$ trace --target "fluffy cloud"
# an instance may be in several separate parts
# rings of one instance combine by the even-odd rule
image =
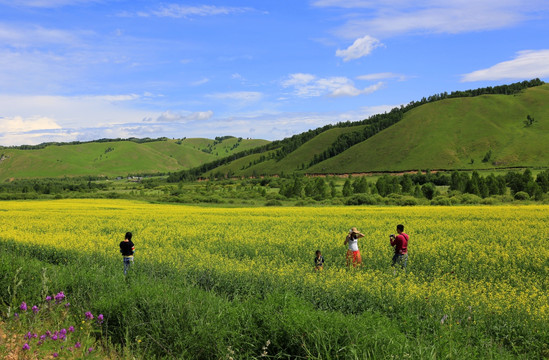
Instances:
[[[489,68],[479,70],[463,75],[461,81],[464,82],[469,82],[491,80],[518,79],[528,79],[549,77],[549,49],[535,51],[531,50],[522,51],[518,52],[516,58],[512,60],[499,63]]]
[[[331,97],[353,97],[358,95],[371,93],[379,89],[384,83],[380,83],[359,90],[354,84],[353,81],[345,77],[318,78],[311,74],[298,73],[296,74],[291,74],[287,79],[282,82],[282,86],[286,88],[293,88],[295,96],[304,97],[302,98],[323,96],[325,95]]]
[[[335,56],[342,57],[344,61],[347,61],[360,58],[369,55],[375,48],[384,46],[379,40],[372,37],[368,35],[357,39],[356,39],[353,44],[346,49],[342,50],[338,49]]]
[[[0,118],[0,133],[7,133],[26,132],[40,130],[45,130],[60,129],[61,127],[57,124],[55,120],[45,117],[40,117],[24,118],[20,116],[16,116],[9,118]]]

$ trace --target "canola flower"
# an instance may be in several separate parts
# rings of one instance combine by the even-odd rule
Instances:
[[[141,262],[148,262],[177,269],[190,278],[205,272],[212,274],[216,287],[229,291],[268,284],[274,287],[299,291],[316,300],[320,306],[334,310],[353,311],[374,307],[390,312],[398,306],[433,318],[435,323],[445,316],[449,319],[442,323],[456,326],[498,318],[534,326],[549,323],[549,249],[546,245],[549,228],[549,205],[515,206],[433,207],[328,207],[306,208],[211,208],[109,200],[60,200],[29,202],[0,202],[0,216],[0,241],[10,241],[50,251],[54,249],[75,251],[121,262],[118,245],[126,231],[133,231],[136,248],[135,267]],[[394,275],[390,265],[392,251],[388,238],[398,223],[403,223],[410,237],[408,273]],[[344,236],[351,226],[357,226],[366,236],[359,241],[364,267],[355,270],[345,268]],[[313,254],[316,249],[321,249],[327,263],[321,275],[311,271]],[[74,236],[80,238],[76,249]]]

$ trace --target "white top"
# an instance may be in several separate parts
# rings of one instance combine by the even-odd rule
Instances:
[[[358,239],[354,239],[351,237],[349,237],[348,244],[348,246],[349,250],[354,251],[359,251],[358,246]]]

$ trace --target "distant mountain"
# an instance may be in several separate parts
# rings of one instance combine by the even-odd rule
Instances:
[[[177,140],[168,139],[152,140],[143,141],[138,139],[116,141],[104,139],[92,142],[65,144],[61,143],[9,148],[0,148],[0,181],[13,178],[26,178],[76,176],[125,176],[129,174],[160,173],[165,173],[189,169],[235,153],[268,144],[267,140],[253,140],[230,137],[220,137],[215,139],[193,138]]]

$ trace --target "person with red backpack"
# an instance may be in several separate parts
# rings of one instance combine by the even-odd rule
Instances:
[[[404,231],[404,225],[398,224],[396,229],[398,234],[396,238],[394,234],[390,234],[390,242],[391,246],[395,248],[395,253],[392,259],[392,266],[394,267],[397,263],[405,270],[407,265],[408,257],[408,246],[409,236]]]

